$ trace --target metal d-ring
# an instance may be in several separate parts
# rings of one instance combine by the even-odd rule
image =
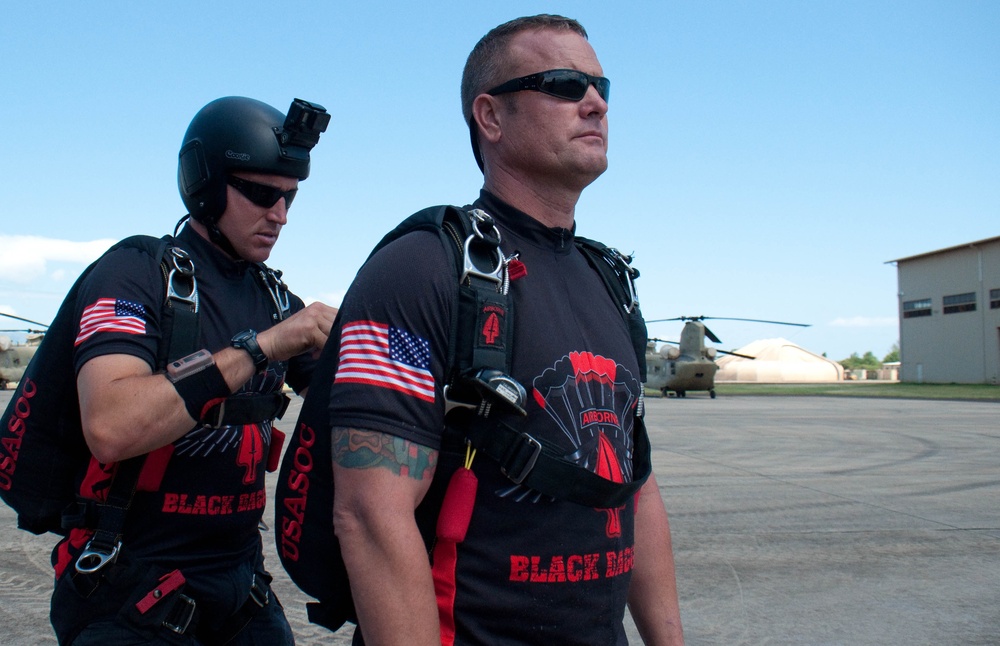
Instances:
[[[170,260],[171,268],[168,274],[167,287],[167,298],[172,301],[179,301],[189,305],[194,312],[198,311],[198,304],[197,281],[195,277],[195,269],[193,261],[185,250],[173,246],[170,250]],[[185,287],[184,293],[178,289],[179,284]]]

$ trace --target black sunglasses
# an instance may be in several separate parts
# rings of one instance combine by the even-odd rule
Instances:
[[[228,184],[232,186],[255,205],[266,208],[272,208],[280,198],[285,198],[285,209],[289,208],[297,192],[297,188],[285,191],[279,188],[255,182],[238,177],[229,175],[227,179]]]
[[[610,80],[604,77],[593,76],[573,69],[553,69],[510,80],[488,91],[488,95],[495,95],[526,90],[538,91],[558,98],[573,101],[579,101],[583,99],[590,85],[595,87],[599,95],[606,103],[609,99],[610,87]]]

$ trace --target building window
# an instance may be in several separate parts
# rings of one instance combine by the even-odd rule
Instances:
[[[990,289],[990,309],[1000,309],[1000,289]]]
[[[976,295],[973,291],[969,293],[959,294],[947,296],[943,297],[943,312],[947,314],[972,311],[976,311]]]
[[[931,309],[931,298],[918,300],[908,301],[903,302],[903,318],[910,318],[926,316],[930,316],[932,312]]]

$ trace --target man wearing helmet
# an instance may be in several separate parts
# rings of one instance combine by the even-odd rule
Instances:
[[[309,153],[330,120],[324,108],[296,99],[286,116],[269,105],[244,97],[226,97],[209,103],[193,118],[180,149],[178,175],[180,192],[190,219],[173,239],[175,270],[193,266],[197,297],[197,351],[163,366],[159,353],[172,337],[163,305],[165,270],[149,252],[127,246],[107,254],[83,280],[77,301],[79,326],[74,351],[83,434],[92,457],[79,489],[80,504],[99,511],[84,514],[53,552],[57,583],[52,604],[52,621],[61,644],[176,643],[282,644],[294,642],[284,612],[269,590],[258,527],[265,506],[264,477],[269,455],[281,449],[271,422],[283,410],[281,390],[286,382],[300,394],[307,389],[314,365],[314,352],[324,345],[337,310],[318,302],[306,307],[264,263],[277,240],[298,186],[309,174]],[[142,467],[122,502],[115,484],[137,462]],[[111,527],[117,540],[112,550],[99,550],[97,539]]]

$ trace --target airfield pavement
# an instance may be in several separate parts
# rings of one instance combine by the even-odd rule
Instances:
[[[686,399],[647,399],[655,471],[671,518],[682,615],[688,645],[947,645],[981,646],[1000,643],[1000,403],[809,397],[728,397],[691,393]],[[48,622],[51,535],[38,537],[16,529],[13,511],[0,504],[0,644],[55,644]],[[299,644],[349,644],[350,628],[334,634],[306,623],[303,596],[284,576],[274,552],[273,534],[265,533],[267,557]],[[287,431],[294,423],[299,403],[296,399],[280,426]],[[632,644],[641,643],[632,625],[628,624]],[[11,391],[0,392],[0,407],[5,407]]]

